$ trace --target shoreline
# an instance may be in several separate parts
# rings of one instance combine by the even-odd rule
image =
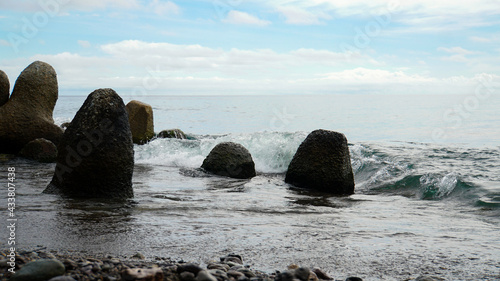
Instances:
[[[303,270],[294,264],[281,271],[277,270],[273,273],[265,272],[252,268],[248,265],[244,264],[243,259],[240,255],[232,254],[212,260],[206,263],[199,263],[181,260],[175,261],[169,258],[155,256],[152,260],[139,253],[129,257],[122,256],[118,257],[102,254],[75,252],[60,252],[42,248],[37,250],[22,250],[16,251],[15,273],[21,272],[21,269],[31,262],[43,260],[56,260],[64,265],[64,280],[60,277],[54,279],[67,281],[74,280],[152,280],[181,281],[240,281],[249,280],[256,281],[287,280],[282,273],[293,274],[294,270]],[[10,280],[14,275],[9,264],[9,250],[1,250],[0,255],[0,280]],[[304,281],[335,280],[318,268],[314,268],[317,273],[309,272],[306,279],[302,278],[297,280]],[[362,280],[361,278],[355,279],[351,277],[351,281]]]
[[[292,264],[285,268],[268,272],[261,271],[245,264],[241,255],[231,254],[203,263],[182,260],[176,261],[169,258],[155,256],[152,260],[139,253],[129,257],[122,256],[116,257],[103,254],[76,252],[60,252],[42,248],[37,250],[22,250],[16,251],[15,273],[19,273],[26,265],[35,261],[48,261],[60,264],[64,269],[64,273],[56,275],[52,278],[39,280],[62,281],[82,280],[87,281],[95,280],[116,281],[124,280],[179,281],[320,281],[324,280],[341,281],[353,281],[374,280],[369,277],[365,279],[355,276],[340,279],[333,277],[319,268],[300,267],[300,265]],[[15,274],[10,272],[8,262],[9,250],[0,250],[0,280],[10,280]],[[411,280],[422,281],[438,281],[446,279],[439,277],[421,275],[415,278],[409,277],[401,279],[407,281]],[[40,273],[35,273],[33,277],[23,278],[18,280],[35,280],[34,277],[39,277]]]

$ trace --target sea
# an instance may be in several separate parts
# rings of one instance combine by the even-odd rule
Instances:
[[[69,199],[42,193],[54,174],[55,163],[39,163],[20,158],[0,160],[2,224],[7,226],[7,169],[15,166],[16,202],[16,247],[20,250],[44,250],[123,257],[129,257],[139,252],[149,259],[164,257],[177,261],[195,262],[203,265],[231,253],[242,255],[245,265],[269,273],[286,269],[289,264],[321,268],[340,281],[354,275],[366,280],[411,280],[423,275],[452,280],[500,280],[500,94],[477,95],[353,94],[320,95],[178,96],[167,95],[121,96],[126,103],[135,98],[153,106],[155,131],[180,128],[190,139],[155,139],[144,145],[135,145],[135,166],[133,178],[134,198],[127,201]],[[355,195],[340,197],[297,188],[284,183],[285,172],[300,143],[316,128],[342,132],[348,140],[355,181]],[[198,169],[214,145],[226,141],[238,142],[250,150],[258,176],[247,180],[232,179],[205,174]],[[70,122],[87,97],[60,93],[54,113],[56,124]],[[8,229],[3,225],[0,230],[3,247],[7,248]]]

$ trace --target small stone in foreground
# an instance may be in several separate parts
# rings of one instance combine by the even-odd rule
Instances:
[[[11,277],[10,281],[45,281],[57,276],[63,275],[65,272],[65,268],[63,264],[59,261],[50,259],[51,260],[39,260],[31,262],[25,265],[17,272]]]
[[[161,268],[154,268],[150,269],[144,268],[136,268],[132,269],[124,269],[121,273],[122,280],[127,281],[133,281],[137,280],[144,281],[163,281],[164,276]]]

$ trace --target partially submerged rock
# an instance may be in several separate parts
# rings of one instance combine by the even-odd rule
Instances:
[[[134,155],[132,139],[128,117],[123,101],[113,89],[99,89],[90,94],[66,130],[58,147],[59,152],[54,175],[50,184],[44,192],[49,193],[59,193],[73,197],[110,198],[126,198],[133,197],[132,178],[134,163]]]
[[[290,164],[287,171],[285,181],[286,182],[299,187],[307,188],[338,195],[349,195],[354,193],[354,179],[350,160],[350,156],[346,137],[342,134],[337,132],[324,130],[316,130],[309,134],[299,147]]]
[[[57,147],[51,141],[41,138],[32,141],[27,144],[23,148],[19,153],[19,155],[26,158],[35,160],[41,162],[54,162],[57,158]]]
[[[170,138],[183,139],[187,139],[187,137],[183,131],[179,129],[171,129],[169,130],[164,130],[158,133],[157,137],[160,138]]]
[[[0,107],[0,153],[11,153],[16,154],[29,142],[38,138],[43,138],[57,144],[62,136],[63,130],[54,123],[52,115],[58,96],[58,86],[56,72],[48,63],[37,61],[28,66],[19,76],[15,84],[12,94],[6,103]],[[6,78],[1,75],[0,82],[0,99],[4,100],[6,95],[5,90]]]
[[[130,128],[131,128],[133,142],[137,144],[142,144],[146,143],[152,139],[155,135],[154,131],[154,127],[153,112],[151,105],[135,100],[131,100],[126,106],[129,117]]]
[[[254,163],[250,153],[246,148],[239,144],[231,142],[224,142],[215,146],[203,162],[201,167],[207,171],[217,175],[225,176],[233,178],[244,179],[250,178],[256,175]]]

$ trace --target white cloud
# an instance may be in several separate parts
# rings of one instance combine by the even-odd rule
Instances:
[[[75,10],[82,11],[88,11],[101,10],[109,8],[118,9],[136,9],[142,6],[137,0],[65,0],[43,1],[12,0],[4,0],[0,2],[0,9],[7,10],[13,10],[27,12],[50,11],[50,13],[59,13],[63,11]]]
[[[480,52],[473,51],[467,50],[461,47],[456,47],[448,48],[444,47],[440,47],[436,50],[452,54],[449,56],[440,58],[443,59],[441,60],[447,61],[465,63],[471,62],[472,61],[465,56],[469,55],[473,55],[480,54]]]
[[[285,18],[285,22],[289,24],[304,25],[317,25],[322,23],[321,20],[328,20],[332,18],[331,16],[323,12],[315,12],[309,11],[305,9],[300,8],[291,6],[282,6],[276,8],[279,13],[283,14]]]
[[[481,37],[475,36],[471,36],[469,39],[474,42],[485,43],[489,43],[493,40],[490,38]]]
[[[387,70],[375,69],[370,69],[359,67],[358,68],[345,70],[338,72],[324,74],[320,80],[324,80],[335,81],[344,84],[411,84],[432,83],[437,81],[436,79],[419,75],[409,75],[400,70],[393,72]]]
[[[150,3],[149,7],[157,14],[161,16],[163,16],[171,14],[179,14],[180,12],[180,7],[171,1],[166,1],[154,0]]]
[[[461,47],[456,47],[448,48],[444,47],[440,47],[436,50],[441,51],[443,51],[449,53],[455,54],[464,55],[478,54],[479,52],[467,50]]]
[[[84,48],[89,48],[91,47],[91,43],[88,41],[83,40],[79,40],[77,41],[78,45],[79,45]]]
[[[225,94],[236,93],[241,94],[264,93],[319,93],[376,92],[393,93],[410,91],[431,93],[438,91],[445,92],[462,90],[474,84],[476,78],[462,76],[439,78],[416,72],[411,68],[389,68],[373,62],[374,58],[363,56],[352,59],[345,54],[324,50],[302,48],[286,52],[279,52],[268,49],[232,49],[228,50],[216,49],[198,45],[181,45],[166,43],[153,43],[134,40],[129,40],[101,46],[103,55],[89,56],[66,52],[52,55],[38,55],[24,59],[3,60],[1,63],[9,76],[14,77],[22,70],[18,66],[25,66],[35,60],[46,61],[56,69],[61,92],[73,89],[89,92],[97,88],[108,87],[115,88],[121,95],[129,95],[138,89],[146,94],[165,93],[180,94],[184,93],[199,94]],[[452,54],[473,52],[458,47],[444,48]],[[495,81],[500,81],[500,77],[494,76]]]
[[[260,19],[254,16],[244,12],[234,10],[230,10],[232,11],[229,11],[227,17],[222,21],[224,22],[232,24],[254,25],[259,26],[266,26],[272,23],[269,21]]]
[[[0,40],[0,46],[11,46],[11,45],[7,40],[1,39]]]

